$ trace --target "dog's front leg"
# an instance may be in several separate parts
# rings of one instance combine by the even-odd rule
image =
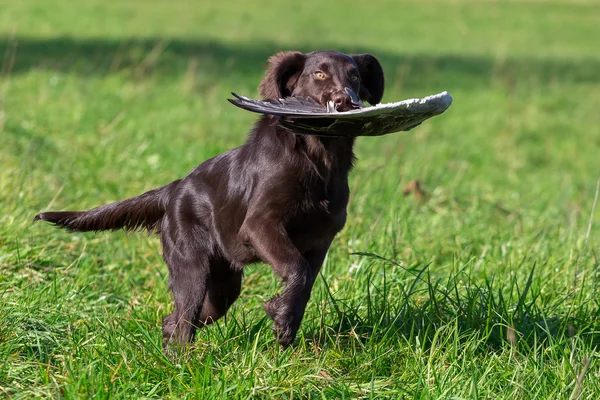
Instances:
[[[245,221],[244,227],[245,233],[253,247],[263,261],[271,265],[276,275],[282,279],[286,286],[281,295],[274,297],[265,303],[264,308],[268,315],[273,319],[275,331],[279,341],[283,347],[289,346],[293,341],[299,328],[306,306],[306,300],[310,295],[314,279],[310,263],[305,259],[292,242],[282,226],[263,219],[254,219]]]

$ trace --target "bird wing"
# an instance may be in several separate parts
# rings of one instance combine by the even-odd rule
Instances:
[[[228,99],[232,104],[249,111],[282,117],[280,121],[281,126],[295,133],[323,136],[379,136],[394,132],[410,130],[430,118],[444,112],[452,103],[452,98],[446,91],[438,94],[419,99],[410,99],[398,102],[382,104],[368,107],[364,107],[342,112],[332,111],[328,112],[327,108],[315,101],[309,98],[289,97],[281,99],[256,100],[240,95],[232,93],[235,99]]]

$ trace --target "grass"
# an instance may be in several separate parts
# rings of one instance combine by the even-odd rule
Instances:
[[[594,1],[453,1],[301,2],[291,11],[286,2],[105,1],[22,1],[0,3],[0,199],[0,396],[10,398],[493,398],[594,399],[600,397],[600,297],[599,293],[600,213],[596,206],[600,140],[600,56],[597,50],[599,3]],[[282,351],[277,347],[261,304],[278,289],[278,282],[265,264],[247,267],[242,295],[225,320],[200,332],[191,352],[177,361],[164,357],[160,345],[160,321],[172,306],[157,238],[122,234],[69,234],[30,221],[39,210],[85,208],[132,196],[183,176],[201,161],[242,143],[254,117],[226,103],[230,90],[255,96],[267,56],[281,49],[322,49],[373,53],[380,58],[387,75],[385,102],[448,90],[455,97],[452,109],[409,133],[360,140],[357,149],[359,161],[350,179],[352,195],[347,226],[336,238],[317,283],[295,347]],[[428,195],[421,200],[402,191],[413,180],[420,181]]]

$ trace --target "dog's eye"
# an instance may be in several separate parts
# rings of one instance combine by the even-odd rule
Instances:
[[[357,75],[352,75],[350,78],[352,82],[358,82],[359,78]]]
[[[319,79],[325,79],[326,77],[325,73],[321,72],[322,71],[318,71],[313,74]]]

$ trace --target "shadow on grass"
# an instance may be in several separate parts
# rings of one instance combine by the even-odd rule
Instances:
[[[30,37],[2,37],[0,41],[0,51],[4,56],[0,75],[27,73],[32,70],[47,70],[83,76],[105,75],[122,73],[129,74],[136,80],[150,75],[162,77],[184,76],[193,73],[216,79],[241,78],[258,82],[269,56],[280,50],[289,50],[274,42],[231,43],[200,39],[194,40],[147,38],[105,39],[83,39],[64,37],[41,39]],[[600,60],[575,61],[552,59],[496,59],[477,56],[453,54],[439,55],[413,55],[331,44],[320,46],[348,53],[371,52],[380,59],[387,74],[389,84],[396,89],[415,88],[465,89],[497,83],[510,87],[520,84],[526,86],[557,83],[600,83]],[[315,49],[303,44],[297,50],[310,51]]]

